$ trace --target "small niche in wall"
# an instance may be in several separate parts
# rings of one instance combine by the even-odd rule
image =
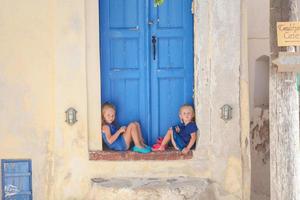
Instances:
[[[2,160],[1,161],[1,172],[2,180],[1,178],[2,185],[1,190],[2,188],[2,200],[32,200],[32,173],[31,160],[20,160],[4,159]]]
[[[267,107],[269,104],[269,69],[270,61],[269,57],[264,55],[264,56],[259,57],[255,62],[255,66],[254,85],[254,106],[257,107]]]

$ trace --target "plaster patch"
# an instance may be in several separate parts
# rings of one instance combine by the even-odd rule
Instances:
[[[236,193],[241,191],[241,183],[242,177],[241,166],[241,160],[235,157],[229,157],[227,164],[227,169],[226,169],[224,185],[225,190],[231,193]]]

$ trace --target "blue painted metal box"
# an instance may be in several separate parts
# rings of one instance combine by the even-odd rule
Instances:
[[[2,159],[1,162],[2,187],[2,200],[32,200],[32,173],[31,160],[14,160]]]

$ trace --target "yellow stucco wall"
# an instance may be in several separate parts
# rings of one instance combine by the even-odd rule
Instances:
[[[236,198],[241,197],[242,170],[239,140],[237,129],[233,129],[237,131],[232,133],[232,123],[226,124],[226,130],[229,134],[223,134],[224,140],[216,133],[224,122],[220,120],[216,110],[214,116],[219,120],[214,134],[205,134],[208,129],[203,131],[203,135],[192,160],[184,161],[93,161],[88,161],[88,149],[94,149],[101,148],[97,133],[97,127],[100,123],[100,103],[96,98],[100,96],[99,87],[99,78],[97,72],[99,65],[99,54],[90,52],[98,52],[97,19],[97,0],[74,0],[70,1],[54,0],[2,0],[0,10],[0,91],[1,95],[0,104],[0,143],[0,158],[30,158],[33,162],[33,185],[34,199],[85,199],[90,191],[91,184],[90,179],[96,177],[107,177],[111,176],[122,177],[155,177],[190,176],[212,178],[220,182],[224,195],[231,192]],[[74,107],[78,112],[78,122],[71,127],[65,123],[65,111],[70,107]],[[197,103],[197,109],[202,111],[205,99],[196,95]],[[196,66],[202,61],[197,52]],[[201,125],[210,122],[202,122],[206,120],[203,116],[203,121],[198,121]],[[196,68],[196,73],[202,73],[201,68]],[[198,9],[208,10],[202,4]],[[203,76],[197,76],[198,82],[202,80]],[[93,10],[93,14],[89,13],[86,9]],[[198,119],[207,111],[203,111]],[[203,34],[203,30],[196,33]],[[224,142],[232,146],[227,147]],[[197,23],[201,23],[198,17]],[[211,9],[212,5],[206,7]],[[235,122],[239,123],[236,117]]]
[[[0,95],[0,158],[21,159],[32,159],[33,171],[33,187],[35,199],[46,199],[49,161],[48,156],[48,148],[49,140],[53,134],[54,105],[53,100],[53,79],[54,75],[53,64],[53,42],[52,5],[51,1],[45,0],[40,1],[30,0],[23,1],[17,0],[1,0],[0,13]]]

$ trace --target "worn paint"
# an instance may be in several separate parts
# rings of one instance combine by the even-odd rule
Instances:
[[[252,199],[259,198],[255,196],[262,196],[261,199],[270,199],[270,155],[269,124],[269,110],[264,108],[256,107],[253,112],[253,120],[251,123],[250,141],[251,149],[251,158],[252,172],[251,177],[252,175],[251,183]]]

